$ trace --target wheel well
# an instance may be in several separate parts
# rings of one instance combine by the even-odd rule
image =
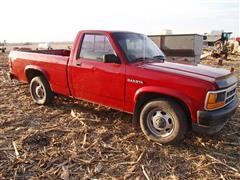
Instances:
[[[33,78],[37,76],[41,76],[45,77],[43,73],[41,71],[33,69],[30,69],[26,70],[26,73],[27,81],[30,83]]]
[[[191,114],[186,104],[181,100],[177,98],[170,96],[158,93],[146,92],[148,93],[144,93],[140,94],[136,102],[136,104],[134,110],[134,115],[133,115],[135,123],[139,121],[140,113],[145,104],[151,101],[152,100],[159,98],[171,99],[172,100],[179,104],[183,109],[187,116],[188,123],[190,126],[192,122],[191,119]]]

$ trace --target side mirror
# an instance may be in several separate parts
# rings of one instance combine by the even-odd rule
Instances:
[[[118,57],[114,54],[105,54],[103,57],[103,62],[106,63],[113,63],[120,64],[120,61]]]

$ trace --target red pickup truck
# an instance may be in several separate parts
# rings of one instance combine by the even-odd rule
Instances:
[[[9,53],[10,78],[30,83],[30,90],[33,100],[38,104],[45,105],[49,103],[53,100],[54,94],[60,94],[96,103],[133,114],[133,118],[135,122],[139,122],[142,130],[148,139],[162,143],[175,143],[183,139],[190,126],[194,130],[208,134],[216,133],[221,130],[226,122],[234,113],[238,105],[238,99],[236,94],[237,78],[229,71],[222,69],[213,68],[201,65],[190,65],[168,62],[166,57],[158,47],[146,36],[138,33],[115,31],[94,31],[88,30],[79,32],[73,44],[71,51],[67,50],[44,50],[12,51]]]

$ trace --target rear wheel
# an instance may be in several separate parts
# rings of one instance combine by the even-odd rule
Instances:
[[[42,76],[37,76],[32,79],[30,85],[30,92],[33,100],[38,104],[42,105],[46,105],[52,102],[54,95],[47,80]]]
[[[185,113],[181,107],[180,105],[173,101],[165,99],[161,100],[155,100],[148,103],[144,106],[141,112],[140,117],[140,122],[141,128],[143,132],[147,137],[150,140],[165,144],[173,144],[177,143],[184,138],[185,133],[186,135],[187,127],[187,119]]]

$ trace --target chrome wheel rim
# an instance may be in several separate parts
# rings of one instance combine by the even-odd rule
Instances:
[[[158,108],[156,109],[154,109],[149,112],[147,118],[147,125],[151,133],[156,136],[161,137],[166,137],[172,134],[172,133],[174,129],[174,122],[173,118],[170,114],[165,111]]]
[[[34,82],[32,85],[32,91],[33,97],[37,100],[42,100],[45,96],[45,91],[43,85],[37,82]]]

